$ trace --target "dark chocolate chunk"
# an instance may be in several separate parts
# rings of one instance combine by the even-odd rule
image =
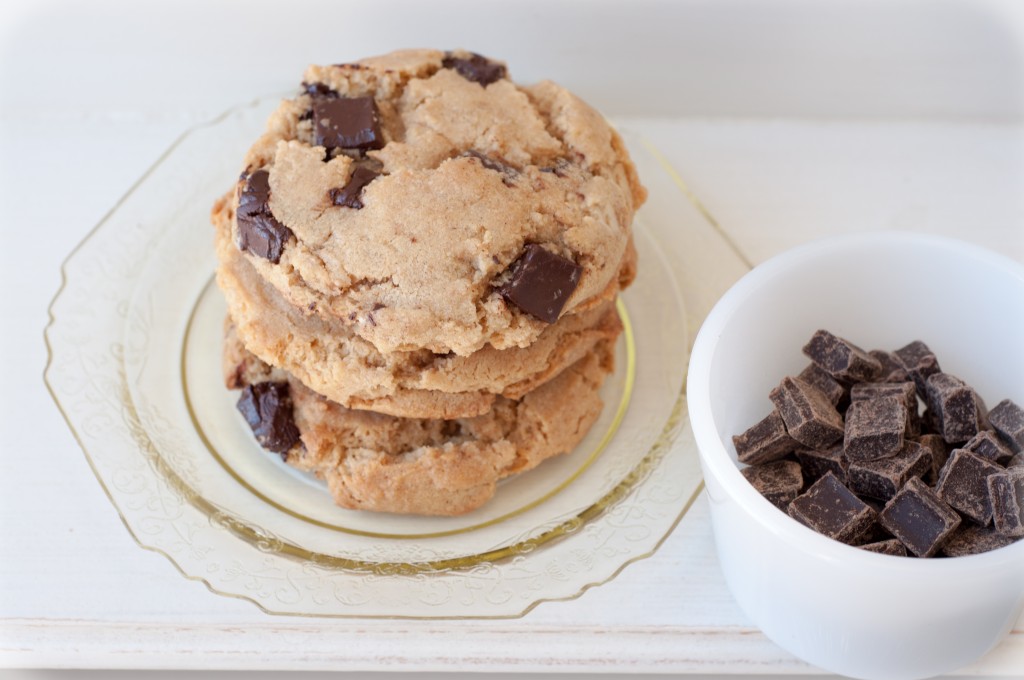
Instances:
[[[861,549],[877,553],[889,555],[906,557],[908,554],[906,547],[897,539],[889,539],[881,541],[857,546]]]
[[[924,479],[927,483],[932,484],[937,482],[941,470],[948,460],[949,454],[949,449],[942,437],[936,434],[927,434],[921,436],[918,440],[919,444],[929,449],[931,456],[931,469]]]
[[[941,371],[935,354],[922,341],[914,341],[893,353],[914,382],[920,397],[925,400],[927,395],[926,385],[927,379],[932,375]]]
[[[467,80],[478,83],[484,87],[506,76],[506,68],[503,64],[492,61],[476,53],[470,53],[470,57],[456,57],[451,53],[447,53],[442,62],[442,67],[454,70]]]
[[[1017,539],[1000,534],[993,528],[965,524],[948,539],[942,547],[942,553],[949,557],[960,557],[982,553],[1001,548],[1016,541]]]
[[[1002,466],[1006,466],[1013,457],[1013,453],[1002,441],[999,436],[990,431],[981,431],[961,447]]]
[[[805,478],[812,482],[816,481],[826,474],[831,472],[837,479],[845,484],[847,482],[846,461],[843,456],[843,449],[841,445],[836,445],[825,450],[805,449],[796,449],[796,456],[801,465]]]
[[[302,87],[305,93],[315,98],[337,98],[340,96],[338,92],[327,85],[319,82],[311,83],[303,82]]]
[[[778,410],[773,410],[769,415],[740,435],[733,437],[733,442],[736,449],[739,462],[754,465],[766,463],[781,459],[794,450],[798,444],[786,432],[784,424]]]
[[[238,246],[240,250],[247,251],[277,264],[280,260],[286,242],[292,235],[292,231],[276,219],[269,208],[270,191],[268,170],[257,170],[246,177],[241,187],[236,218],[238,229]]]
[[[293,418],[293,409],[287,382],[261,382],[245,386],[236,406],[250,426],[257,440],[263,448],[282,455],[286,460],[288,451],[299,442],[300,436]]]
[[[870,461],[893,456],[903,448],[906,428],[907,411],[901,400],[895,397],[878,398],[852,401],[846,415],[844,438],[844,454],[850,462]]]
[[[958,443],[968,441],[981,430],[980,405],[974,390],[957,377],[944,373],[936,373],[928,377],[926,384],[928,406],[938,419],[938,431],[947,443]]]
[[[887,383],[892,382],[898,383],[912,380],[908,373],[898,359],[893,353],[882,350],[872,350],[867,353],[880,362],[882,369],[877,382]]]
[[[835,380],[815,363],[811,363],[804,370],[799,373],[797,377],[820,390],[828,397],[833,406],[838,406],[843,397],[847,394],[848,389]]]
[[[1024,467],[1024,453],[1020,453],[1015,456],[1007,465],[1007,469],[1012,469],[1018,467]]]
[[[955,449],[941,472],[935,491],[943,501],[979,524],[984,525],[992,520],[992,506],[990,502],[986,480],[989,475],[1002,473],[1005,469],[973,453],[960,449]]]
[[[902,450],[894,456],[877,460],[858,462],[851,461],[847,470],[848,486],[854,493],[882,500],[890,500],[904,485],[911,477],[921,477],[931,470],[931,454],[929,449],[915,442],[906,442]]]
[[[462,154],[461,156],[476,159],[485,168],[502,174],[502,181],[506,186],[511,187],[515,184],[514,180],[519,174],[516,169],[496,159],[490,157],[474,150],[470,150]]]
[[[856,539],[851,545],[860,546],[864,545],[892,539],[893,537],[887,530],[878,523],[877,516],[882,510],[885,503],[869,497],[860,497],[860,499],[874,511],[876,515],[876,519],[867,530]]]
[[[873,381],[881,374],[882,368],[878,360],[874,358],[855,345],[825,330],[818,330],[803,348],[803,353],[835,379],[849,383]]]
[[[363,209],[362,192],[365,187],[381,174],[363,165],[356,165],[353,170],[348,181],[343,187],[331,189],[329,195],[333,205],[355,209]]]
[[[524,312],[548,323],[554,323],[558,318],[565,304],[579,283],[582,268],[566,258],[548,251],[537,244],[527,244],[522,255],[511,266],[512,273],[510,280],[499,288],[500,293],[506,301],[514,305]]]
[[[780,413],[790,436],[798,442],[811,449],[826,449],[843,437],[843,420],[825,394],[799,378],[785,377],[779,386],[772,390],[769,397]]]
[[[921,417],[921,434],[933,434],[941,437],[941,423],[936,413],[929,407],[924,409],[924,412]]]
[[[905,437],[917,437],[920,431],[920,420],[918,414],[918,401],[914,383],[908,379],[902,382],[885,382],[862,383],[853,385],[850,392],[852,401],[857,401],[882,397],[895,397],[900,399],[906,408],[907,413]]]
[[[806,491],[791,502],[787,509],[789,515],[814,530],[836,540],[850,544],[871,527],[875,520],[876,513],[848,489],[831,473],[827,473]]]
[[[879,517],[880,524],[890,532],[913,553],[920,557],[928,557],[936,554],[946,540],[961,523],[960,516],[948,506],[920,479],[912,478],[904,486],[886,505]]]
[[[1024,451],[1024,409],[1009,399],[1005,399],[988,412],[988,420],[991,425],[1016,454]]]
[[[789,503],[797,497],[803,485],[803,480],[800,465],[794,461],[782,460],[765,464],[748,466],[740,471],[743,475],[759,493],[776,506],[784,510]]]
[[[1024,468],[1017,467],[1001,473],[992,475],[987,478],[988,491],[993,514],[993,523],[996,531],[1003,535],[1016,538],[1024,537]]]
[[[380,114],[372,96],[348,98],[336,98],[314,97],[313,102],[314,128],[314,140],[316,145],[325,147],[329,151],[336,148],[357,149],[379,149],[383,147],[384,141],[380,126]]]

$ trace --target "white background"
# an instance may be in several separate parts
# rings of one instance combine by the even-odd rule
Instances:
[[[137,549],[107,501],[43,387],[45,308],[59,284],[59,262],[178,134],[240,102],[293,87],[307,62],[335,63],[404,46],[466,47],[508,60],[514,77],[527,83],[549,76],[575,90],[611,116],[630,120],[659,142],[691,187],[752,263],[818,235],[852,230],[902,228],[957,236],[1024,259],[1024,2],[838,2],[725,0],[717,2],[450,1],[412,2],[26,2],[6,0],[0,4],[0,328],[0,640],[0,665],[204,665],[203,658],[158,659],[132,648],[127,631],[120,656],[98,656],[94,650],[119,648],[109,631],[152,630],[172,641],[178,628],[208,631],[233,645],[229,630],[267,624],[250,605],[217,597],[182,579],[162,557]],[[705,510],[700,503],[658,554],[574,603],[552,603],[533,612],[522,625],[572,629],[590,625],[618,631],[641,625],[676,631],[689,620],[742,632],[745,623],[718,577]],[[749,644],[717,666],[703,662],[662,668],[710,672],[809,672],[751,631]],[[1024,675],[1020,623],[1014,647],[986,658],[974,672]],[[330,644],[372,645],[373,629],[359,635],[339,629]],[[24,633],[28,624],[55,631],[47,645]],[[261,668],[260,657],[249,655],[235,665]],[[510,651],[544,658],[544,648]],[[267,646],[286,644],[268,632]]]

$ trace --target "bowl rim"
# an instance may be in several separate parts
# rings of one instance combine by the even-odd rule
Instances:
[[[789,249],[756,266],[741,278],[720,298],[704,321],[695,339],[688,370],[687,399],[691,425],[705,471],[713,475],[732,499],[764,529],[792,547],[826,561],[840,561],[855,571],[860,564],[872,569],[874,574],[883,569],[895,575],[921,576],[924,572],[947,575],[1024,564],[1024,539],[992,551],[962,557],[938,559],[910,559],[875,553],[841,543],[816,532],[780,511],[753,488],[741,474],[739,466],[730,456],[715,427],[709,399],[711,364],[722,329],[744,302],[766,282],[787,274],[808,261],[824,255],[834,254],[852,246],[892,247],[911,247],[920,252],[950,251],[965,261],[996,271],[1012,280],[1024,291],[1024,265],[1010,258],[980,246],[949,237],[905,231],[860,232],[822,238]]]

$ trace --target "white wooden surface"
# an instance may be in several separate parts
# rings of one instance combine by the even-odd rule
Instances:
[[[390,3],[407,20],[360,32],[318,28],[316,2],[285,11],[282,5],[183,2],[155,7],[106,1],[83,8],[64,3],[3,3],[0,14],[0,345],[0,395],[0,666],[303,669],[459,670],[748,673],[813,673],[753,630],[731,600],[717,569],[705,504],[700,501],[658,553],[573,602],[544,604],[522,620],[473,622],[351,622],[269,617],[244,602],[218,597],[182,578],[165,559],[136,547],[107,501],[42,385],[45,352],[41,335],[63,257],[180,132],[244,98],[289,87],[306,61],[335,61],[406,44],[467,45],[506,57],[525,81],[551,72],[657,143],[722,228],[752,263],[819,235],[862,229],[911,229],[958,236],[1024,260],[1024,142],[1020,13],[1009,3],[940,3],[938,12],[909,2],[811,4],[794,2],[645,3],[634,13],[618,14],[611,3],[599,3],[581,28],[565,29],[583,5],[524,3],[504,21],[491,22],[495,11],[444,2],[433,20],[408,3]],[[1024,620],[1008,640],[965,673],[1016,676],[1024,675]],[[622,48],[610,59],[595,35],[622,37]],[[623,62],[623,53],[649,68],[641,79]],[[870,36],[870,59],[856,62]],[[561,21],[556,32],[542,18]]]

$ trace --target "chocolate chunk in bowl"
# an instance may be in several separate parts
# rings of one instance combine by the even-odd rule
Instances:
[[[1006,399],[999,403],[989,412],[988,417],[991,424],[1007,444],[1017,453],[1024,451],[1024,410],[1010,399]]]
[[[871,399],[854,400],[847,411],[844,432],[844,453],[850,461],[870,461],[893,456],[903,448],[908,416],[905,405],[896,397],[882,397]]]
[[[947,443],[967,442],[982,429],[981,422],[983,415],[980,402],[974,390],[958,377],[940,372],[929,376],[926,382],[926,392],[928,405],[937,418],[938,431]]]
[[[931,451],[915,442],[907,442],[900,452],[890,457],[866,461],[850,462],[847,472],[849,488],[858,495],[886,501],[892,498],[906,483],[911,477],[921,477],[931,470]]]
[[[833,406],[828,396],[816,388],[798,378],[787,377],[768,395],[780,413],[790,436],[801,444],[811,449],[824,449],[842,438],[844,431],[843,420]]]
[[[751,465],[742,471],[744,475],[757,490],[769,501],[781,509],[785,509],[788,504],[797,497],[803,484],[803,480],[800,465],[794,461],[783,460],[759,465]]]
[[[960,516],[947,505],[925,484],[917,478],[913,478],[886,505],[879,517],[880,524],[895,536],[911,551],[916,555],[926,557],[936,554],[942,546],[944,542],[961,523]]]
[[[986,478],[986,482],[993,514],[993,522],[995,530],[1006,537],[1019,538],[1024,537],[1024,467],[1016,467],[1002,472],[991,475]]]
[[[818,330],[802,350],[806,356],[835,379],[850,382],[864,382],[879,377],[882,371],[882,367],[879,361],[852,343],[825,330]]]
[[[851,543],[867,531],[874,522],[877,515],[869,506],[859,499],[831,473],[827,473],[803,494],[788,504],[788,514],[798,521],[820,533],[841,542]]]
[[[992,520],[992,508],[987,489],[987,479],[990,475],[1002,473],[1003,468],[977,455],[962,449],[958,449],[953,451],[941,473],[936,488],[936,493],[948,504],[981,525],[987,525]]]
[[[741,434],[733,437],[733,441],[740,462],[753,465],[769,462],[780,459],[793,451],[798,444],[787,433],[784,422],[778,410],[773,410],[770,414]]]

